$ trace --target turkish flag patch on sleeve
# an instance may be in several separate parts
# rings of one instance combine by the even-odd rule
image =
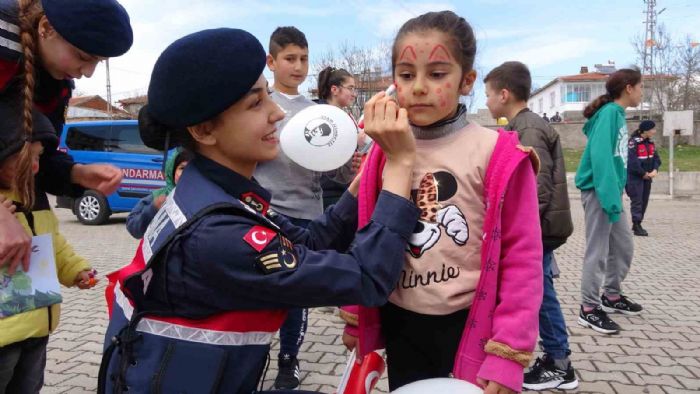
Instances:
[[[277,233],[270,229],[262,226],[256,225],[245,235],[243,239],[254,249],[258,252],[262,251],[275,237]]]

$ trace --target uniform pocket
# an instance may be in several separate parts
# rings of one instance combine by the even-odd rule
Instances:
[[[217,393],[226,363],[227,355],[225,350],[215,346],[181,341],[171,341],[167,346],[159,367],[153,378],[152,385],[152,393],[176,393],[180,394],[203,393]]]

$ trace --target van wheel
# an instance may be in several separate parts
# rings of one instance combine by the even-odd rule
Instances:
[[[74,210],[77,217],[80,222],[86,225],[99,225],[105,223],[111,214],[109,206],[105,197],[101,193],[91,190],[87,190],[80,198],[76,199]]]

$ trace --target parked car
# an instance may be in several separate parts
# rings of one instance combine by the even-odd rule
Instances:
[[[163,157],[161,153],[144,145],[139,133],[137,120],[120,120],[118,121],[96,121],[69,123],[64,126],[58,149],[70,154],[76,162],[85,164],[102,163],[113,165],[121,169],[123,177],[121,184],[115,193],[106,196],[95,190],[86,190],[80,198],[57,197],[57,207],[71,209],[81,223],[88,225],[97,225],[105,223],[111,214],[130,211],[142,197],[146,196],[155,189],[163,187],[165,183],[162,171]]]

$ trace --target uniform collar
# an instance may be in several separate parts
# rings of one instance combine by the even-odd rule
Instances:
[[[271,198],[271,194],[254,180],[251,180],[204,156],[196,153],[195,158],[192,162],[203,176],[221,188],[228,194],[247,204],[261,214],[265,215],[269,208]]]

